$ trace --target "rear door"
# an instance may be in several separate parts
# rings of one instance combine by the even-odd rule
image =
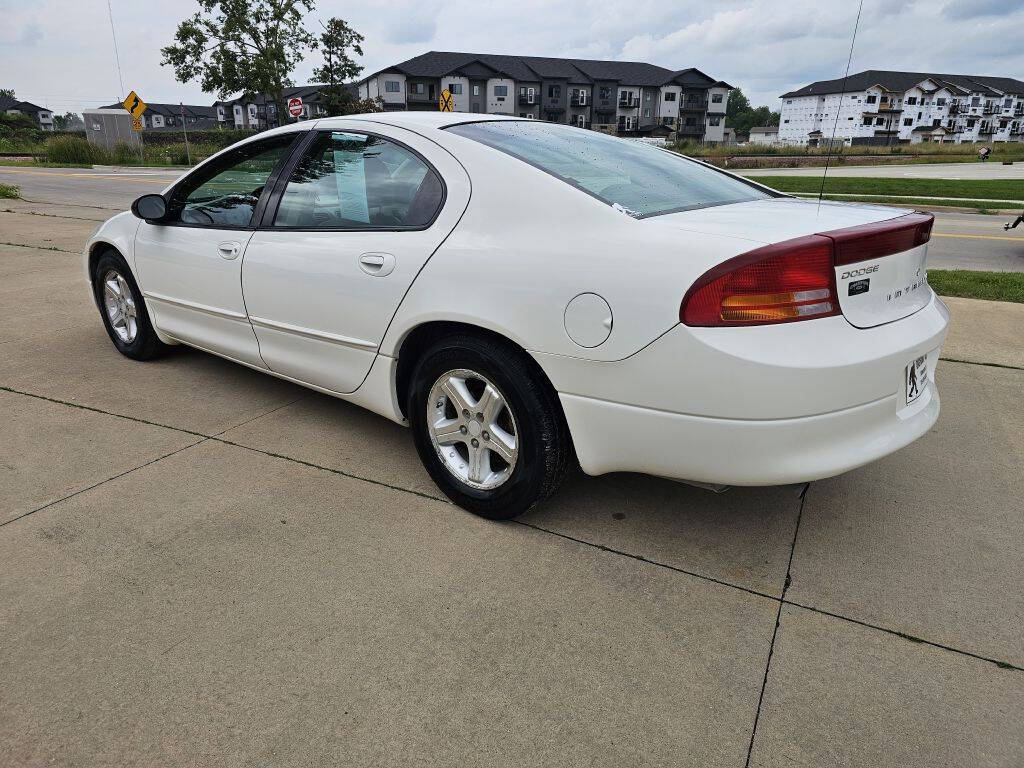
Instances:
[[[469,201],[469,179],[459,162],[433,142],[408,130],[359,121],[347,121],[343,130],[319,130],[280,179],[260,227],[250,240],[244,259],[242,281],[246,307],[266,365],[275,372],[340,393],[355,391],[367,374],[389,324],[412,281],[454,227]]]

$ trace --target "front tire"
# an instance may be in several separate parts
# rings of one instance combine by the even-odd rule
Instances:
[[[526,355],[509,343],[470,335],[458,335],[438,341],[421,355],[412,376],[407,409],[420,459],[438,487],[457,505],[488,519],[510,519],[526,511],[556,492],[566,472],[572,452],[567,426],[555,394]]]
[[[95,297],[105,327],[114,345],[121,354],[136,360],[148,360],[164,354],[170,347],[159,340],[152,326],[142,295],[124,258],[115,250],[108,250],[100,256],[93,271],[92,282]]]

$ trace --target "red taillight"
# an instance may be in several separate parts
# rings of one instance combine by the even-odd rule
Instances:
[[[923,244],[929,241],[934,218],[933,214],[913,213],[894,219],[827,232],[821,233],[835,242],[835,265],[843,265],[876,258],[906,251]]]
[[[760,248],[730,259],[707,272],[690,288],[683,300],[680,311],[680,321],[689,326],[736,326],[788,322],[835,315],[840,311],[836,294],[832,239],[818,235],[811,235]]]
[[[904,252],[929,242],[934,216],[930,214],[914,213],[892,219],[806,236],[763,247],[735,257],[709,270],[690,287],[680,307],[680,322],[690,326],[736,326],[778,323],[832,316],[841,314],[835,280],[835,267]]]

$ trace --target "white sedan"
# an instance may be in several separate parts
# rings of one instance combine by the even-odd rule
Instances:
[[[949,313],[927,284],[924,266],[932,216],[889,208],[799,200],[668,151],[564,125],[471,114],[399,112],[314,120],[255,135],[207,160],[159,195],[145,195],[100,228],[85,248],[85,268],[106,329],[119,352],[141,361],[183,343],[349,401],[410,427],[430,477],[455,503],[489,518],[512,518],[551,494],[576,462],[589,474],[634,471],[713,486],[786,484],[833,476],[885,456],[925,434],[940,412],[934,373]]]

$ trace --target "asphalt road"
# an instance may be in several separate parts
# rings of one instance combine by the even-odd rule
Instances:
[[[0,182],[15,184],[21,188],[23,197],[30,201],[124,211],[139,194],[160,190],[182,175],[182,170],[135,169],[113,170],[26,168],[0,166]],[[937,221],[929,251],[929,266],[937,268],[956,268],[1007,271],[1024,271],[1024,228],[1003,232],[1002,225],[1007,217],[943,212],[936,212]]]
[[[81,272],[80,245],[108,210],[81,205],[0,201],[0,713],[0,765],[7,766],[473,766],[730,766],[1019,766],[1024,764],[1024,474],[1024,347],[1024,305],[949,299],[953,319],[936,375],[944,408],[937,426],[920,441],[872,465],[807,487],[735,488],[720,494],[640,475],[573,476],[555,497],[514,524],[478,519],[446,502],[422,470],[407,429],[348,404],[191,349],[142,364],[118,355],[107,338]]]

